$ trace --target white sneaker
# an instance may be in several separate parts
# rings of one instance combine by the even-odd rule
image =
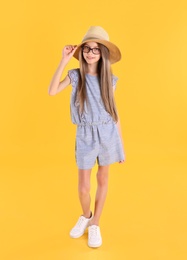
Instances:
[[[85,231],[89,224],[89,222],[92,218],[92,214],[90,218],[83,217],[85,216],[80,216],[76,224],[72,229],[70,232],[70,237],[74,238],[78,238],[82,236],[85,232]]]
[[[102,239],[99,226],[95,225],[92,225],[88,227],[88,246],[91,247],[100,247],[102,244]]]

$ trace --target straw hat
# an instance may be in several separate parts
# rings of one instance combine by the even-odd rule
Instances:
[[[119,48],[114,44],[109,41],[109,37],[108,34],[102,27],[98,26],[91,26],[83,38],[82,42],[78,46],[73,56],[77,59],[79,59],[79,52],[81,48],[82,45],[87,42],[95,42],[100,43],[107,47],[109,49],[110,55],[110,60],[111,64],[112,64],[119,61],[121,58],[121,54]]]

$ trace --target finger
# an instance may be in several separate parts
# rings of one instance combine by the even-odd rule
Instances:
[[[66,51],[68,51],[70,53],[74,53],[76,51],[77,47],[76,45],[67,45],[66,47]]]
[[[124,163],[124,160],[118,162],[121,164]]]
[[[78,46],[73,46],[72,52],[74,55],[75,50],[76,52],[77,47]]]
[[[66,45],[65,48],[65,50],[71,51],[73,46],[69,45]]]

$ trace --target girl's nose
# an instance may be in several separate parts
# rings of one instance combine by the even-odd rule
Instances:
[[[92,55],[92,49],[88,49],[90,50],[86,53],[89,54],[91,53]]]

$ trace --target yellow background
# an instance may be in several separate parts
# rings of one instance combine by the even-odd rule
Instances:
[[[0,61],[1,59],[0,142],[0,251],[2,260],[14,260],[99,259],[156,260],[187,259],[187,210],[186,206],[187,198],[187,55],[187,5],[185,0],[172,1],[166,0],[90,1],[35,1],[18,0],[1,3],[0,26],[1,36]],[[67,44],[78,44],[87,30],[92,25],[100,25],[108,31],[111,41],[117,44],[121,50],[123,59],[113,66],[113,73],[119,77],[116,93],[116,100],[120,116],[127,159],[125,165],[113,164],[110,169],[109,191],[101,221],[101,227],[103,238],[103,246],[95,251],[87,247],[87,234],[78,240],[69,239],[69,231],[76,221],[81,212],[77,194],[77,170],[74,157],[75,126],[71,123],[69,106],[71,86],[53,98],[48,95],[48,86],[61,58],[63,46]],[[92,175],[92,199],[95,193],[96,185],[95,176],[97,169],[95,165]],[[78,62],[73,58],[65,70],[78,67]]]

